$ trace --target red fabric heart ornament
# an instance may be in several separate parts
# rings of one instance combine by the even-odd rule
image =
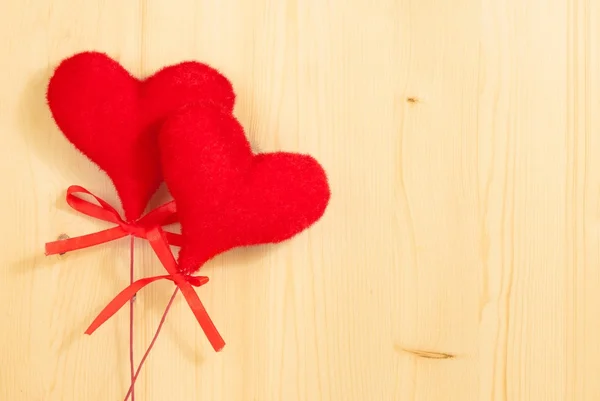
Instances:
[[[66,138],[80,151],[107,173],[116,188],[127,220],[132,221],[138,219],[144,211],[148,202],[162,182],[157,137],[162,122],[171,113],[187,103],[199,101],[213,102],[226,112],[232,112],[235,96],[231,83],[213,67],[197,62],[184,62],[166,67],[144,80],[137,79],[117,62],[106,55],[98,52],[82,52],[63,60],[53,74],[48,85],[47,99],[54,119]]]
[[[165,122],[159,135],[162,168],[165,181],[176,203],[182,232],[182,242],[178,260],[180,269],[185,275],[196,271],[207,261],[216,255],[235,247],[279,242],[288,239],[312,225],[323,215],[330,198],[330,191],[325,171],[315,159],[308,155],[281,152],[253,154],[242,127],[232,114],[204,103],[183,108]]]

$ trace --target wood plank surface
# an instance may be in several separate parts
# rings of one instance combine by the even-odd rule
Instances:
[[[313,154],[327,170],[332,191],[331,203],[321,221],[285,244],[233,250],[212,260],[204,269],[211,283],[197,290],[228,345],[215,354],[182,298],[178,297],[136,387],[136,400],[293,401],[597,401],[600,394],[600,2],[591,0],[304,0],[172,0],[84,0],[3,0],[0,6],[0,176],[4,184],[0,207],[0,401],[120,401],[129,387],[127,307],[90,336],[82,334],[98,311],[128,283],[128,239],[61,256],[44,257],[43,245],[62,234],[77,236],[111,226],[71,212],[63,198],[68,185],[80,184],[117,206],[117,196],[108,178],[66,141],[52,120],[44,95],[51,72],[62,59],[83,50],[104,51],[140,77],[182,60],[196,60],[211,64],[231,79],[238,96],[235,112],[256,151],[281,150]],[[135,301],[135,354],[138,361],[153,335],[173,287],[165,281],[142,290]],[[164,272],[147,243],[137,240],[135,250],[136,278]],[[152,204],[169,198],[164,188]]]

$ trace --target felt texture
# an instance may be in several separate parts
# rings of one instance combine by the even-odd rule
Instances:
[[[76,54],[60,62],[50,80],[47,91],[47,99],[53,118],[64,135],[76,148],[107,173],[115,186],[127,220],[134,221],[142,215],[148,202],[162,182],[157,136],[163,120],[170,114],[185,104],[197,101],[211,102],[226,112],[231,112],[234,106],[235,96],[231,83],[215,69],[205,64],[189,61],[166,67],[144,80],[136,78],[116,61],[101,52],[85,52]]]
[[[181,224],[182,242],[178,260],[182,273],[192,273],[216,255],[235,247],[280,242],[290,238],[312,225],[323,215],[330,198],[330,189],[325,171],[312,156],[283,152],[254,154],[242,127],[232,114],[210,104],[201,103],[184,107],[166,120],[159,135],[162,168],[165,181],[177,205],[179,219]]]

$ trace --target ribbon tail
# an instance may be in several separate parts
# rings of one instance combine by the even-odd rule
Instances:
[[[133,283],[120,292],[99,314],[84,333],[90,335],[106,321],[111,317],[135,295],[140,290],[151,283],[163,279],[171,279],[171,276],[156,276],[138,280]]]
[[[196,319],[202,328],[214,350],[217,352],[221,351],[224,347],[225,343],[218,330],[212,321],[201,301],[191,285],[185,281],[181,283],[177,283],[182,293],[189,305]]]
[[[72,238],[45,243],[45,255],[48,256],[58,254],[62,254],[71,251],[90,247],[122,238],[128,235],[121,227],[113,227],[113,228],[94,233]]]
[[[169,247],[170,243],[167,239],[167,234],[160,226],[156,226],[147,232],[147,239],[159,259],[169,274],[173,276],[177,275],[178,273],[177,263]],[[168,233],[172,235],[177,235],[173,233]]]

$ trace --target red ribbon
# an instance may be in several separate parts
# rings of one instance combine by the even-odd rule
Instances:
[[[92,234],[46,243],[45,250],[46,255],[62,254],[73,250],[85,248],[115,240],[131,235],[140,238],[147,238],[147,231],[155,227],[171,224],[177,221],[175,201],[171,201],[153,210],[135,222],[126,222],[113,207],[81,186],[70,186],[67,191],[66,201],[72,208],[81,213],[97,219],[117,224],[118,226]],[[181,238],[180,234],[165,232],[168,243],[175,246],[181,246]],[[92,196],[98,203],[98,205],[76,196],[78,193]]]
[[[222,351],[225,343],[208,314],[193,287],[198,287],[208,282],[208,277],[202,276],[193,276],[179,272],[177,263],[170,248],[167,235],[160,226],[156,226],[147,232],[145,238],[147,238],[159,259],[169,274],[141,279],[134,282],[118,294],[100,313],[84,333],[91,334],[106,321],[111,317],[135,295],[142,288],[156,281],[166,279],[174,282],[181,292],[189,305],[196,319],[202,328],[215,351]]]

